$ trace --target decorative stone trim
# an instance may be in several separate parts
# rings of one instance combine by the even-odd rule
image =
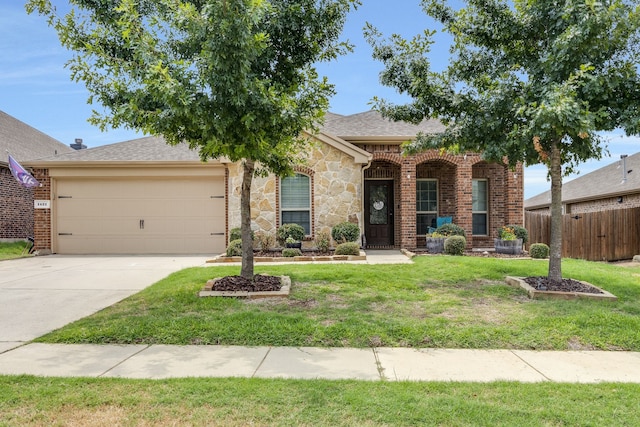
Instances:
[[[531,299],[541,299],[545,298],[556,299],[590,299],[608,301],[617,301],[617,297],[614,295],[587,282],[581,281],[580,282],[597,289],[603,293],[601,294],[593,294],[577,292],[544,291],[537,290],[525,282],[522,278],[507,276],[506,279],[507,284],[514,287],[519,287],[527,291],[528,294]]]
[[[232,297],[254,299],[277,297],[289,297],[291,286],[291,279],[287,276],[281,276],[282,286],[279,291],[261,291],[257,292],[241,291],[213,291],[212,288],[216,279],[209,280],[203,289],[198,293],[199,297]]]
[[[351,255],[316,256],[275,257],[254,257],[254,262],[271,263],[309,262],[322,262],[345,261],[366,261],[367,259],[365,251],[361,251],[359,256]],[[234,257],[229,257],[223,254],[213,259],[205,261],[208,263],[242,263],[242,258],[238,256]]]

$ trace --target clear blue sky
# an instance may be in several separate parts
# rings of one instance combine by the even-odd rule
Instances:
[[[100,107],[87,105],[88,94],[82,84],[72,82],[63,64],[72,56],[60,44],[54,31],[46,25],[45,19],[37,15],[27,16],[21,0],[4,0],[0,5],[0,110],[67,144],[73,143],[75,138],[82,138],[89,148],[136,138],[142,135],[123,129],[110,130],[104,133],[87,123],[92,108]],[[428,28],[435,29],[435,24],[421,10],[418,0],[364,0],[363,5],[349,16],[344,34],[355,46],[355,52],[330,63],[321,65],[318,70],[336,85],[337,93],[331,103],[331,111],[341,114],[352,114],[369,110],[372,96],[379,96],[401,103],[403,99],[391,89],[379,85],[378,76],[382,66],[371,58],[371,49],[363,39],[362,30],[366,22],[371,22],[386,35],[397,33],[410,37]],[[620,154],[632,154],[640,150],[640,138],[624,138],[622,131],[608,135],[610,155],[599,161],[591,161],[579,166],[582,175],[619,159]],[[525,170],[525,199],[551,188],[546,180],[546,168],[534,165]],[[430,56],[434,69],[444,68],[448,59],[448,37],[439,34]],[[65,0],[57,0],[56,4],[65,4]]]

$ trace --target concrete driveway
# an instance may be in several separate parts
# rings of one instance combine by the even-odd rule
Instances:
[[[53,255],[0,262],[0,353],[13,348],[76,320],[94,313],[119,301],[145,288],[173,272],[189,267],[206,265],[207,256],[72,256]]]

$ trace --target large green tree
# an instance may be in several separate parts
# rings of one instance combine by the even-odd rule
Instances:
[[[585,160],[601,157],[605,144],[598,132],[622,127],[629,134],[637,134],[639,130],[640,83],[638,74],[640,13],[637,2],[621,0],[468,0],[463,8],[455,10],[441,0],[423,0],[423,8],[453,39],[448,67],[442,72],[433,72],[429,59],[435,30],[430,29],[410,40],[395,35],[384,40],[372,25],[367,27],[366,34],[374,49],[374,57],[384,63],[381,82],[411,96],[411,102],[398,106],[377,98],[373,101],[383,115],[393,119],[417,122],[428,117],[442,119],[448,129],[440,135],[422,135],[404,148],[409,152],[435,148],[463,151],[479,151],[489,160],[507,160],[511,166],[521,161],[528,165],[546,163],[551,181],[552,204],[551,249],[548,279],[554,281],[561,280],[562,211],[561,190],[563,176]]]
[[[169,144],[188,143],[192,149],[197,149],[203,161],[223,157],[244,164],[241,193],[242,265],[241,276],[253,278],[253,255],[250,231],[250,191],[254,174],[271,172],[279,176],[288,175],[304,150],[303,131],[315,129],[328,107],[328,99],[333,93],[333,86],[317,75],[314,64],[333,59],[351,48],[339,39],[347,14],[359,0],[68,0],[71,10],[60,16],[51,0],[28,0],[27,10],[45,15],[58,34],[62,44],[76,54],[68,63],[73,80],[84,83],[89,91],[91,104],[95,101],[105,108],[94,112],[89,121],[103,128],[121,126],[164,137]]]

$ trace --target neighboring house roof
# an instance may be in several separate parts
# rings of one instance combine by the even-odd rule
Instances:
[[[594,200],[634,193],[640,193],[640,152],[626,158],[625,162],[620,159],[611,164],[572,180],[563,184],[562,191],[562,203],[574,203],[583,201]],[[551,192],[550,190],[525,200],[524,205],[525,209],[536,209],[551,206]],[[623,172],[623,164],[626,164],[625,169]],[[622,180],[624,175],[627,180]]]
[[[380,139],[405,140],[413,138],[419,133],[439,133],[444,131],[445,127],[440,121],[431,119],[425,120],[418,125],[416,125],[406,122],[397,122],[386,119],[378,112],[374,111],[368,111],[361,113],[345,116],[329,113],[325,117],[325,123],[321,128],[321,132],[339,137],[346,140],[372,140]]]
[[[29,161],[62,154],[75,151],[72,148],[13,117],[0,110],[0,165],[6,165],[8,161],[8,153],[19,162]]]

